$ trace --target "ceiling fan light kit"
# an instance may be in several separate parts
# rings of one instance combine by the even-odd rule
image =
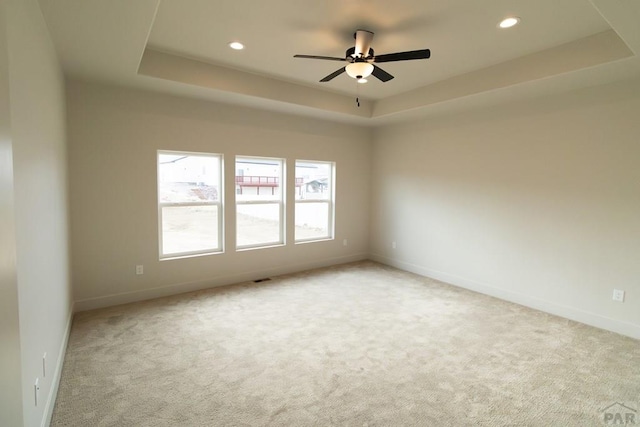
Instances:
[[[365,79],[373,73],[374,67],[373,65],[367,62],[356,62],[348,64],[345,68],[346,72],[349,76],[358,80]]]

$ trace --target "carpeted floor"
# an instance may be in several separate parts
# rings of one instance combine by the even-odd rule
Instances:
[[[56,426],[565,426],[603,426],[606,413],[640,410],[640,341],[634,340],[370,262],[362,262],[274,278],[268,282],[237,285],[77,314],[74,320],[52,423]]]

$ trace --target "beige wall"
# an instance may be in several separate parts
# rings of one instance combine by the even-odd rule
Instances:
[[[51,412],[55,396],[72,308],[69,274],[69,262],[67,213],[66,151],[64,81],[60,67],[37,2],[33,0],[8,0],[5,11],[8,40],[10,135],[12,148],[13,188],[15,224],[15,254],[18,301],[10,300],[10,312],[18,311],[19,325],[21,386],[3,384],[2,388],[18,394],[22,403],[23,425],[34,426],[44,425]],[[37,377],[40,385],[38,406],[34,401],[34,384]],[[43,376],[43,356],[47,353],[47,373]],[[2,425],[20,425],[12,423]]]
[[[385,127],[375,132],[372,169],[373,183],[371,252],[374,259],[428,276],[640,338],[640,153],[640,84],[637,80],[507,106]],[[626,290],[626,303],[612,302],[613,288]]]
[[[15,237],[12,140],[11,135],[11,114],[9,98],[10,87],[8,55],[8,36],[7,27],[8,5],[6,0],[0,0],[0,385],[0,426],[21,426],[23,421],[22,412],[20,341],[17,278],[15,252]]]
[[[84,309],[247,280],[324,265],[366,258],[368,254],[368,229],[370,134],[368,130],[316,120],[108,86],[72,81],[67,85],[70,148],[71,222],[73,279],[77,308]],[[285,246],[238,252],[234,250],[235,223],[233,215],[235,154],[286,158],[292,171],[295,159],[336,161],[337,174],[336,240],[295,245],[290,240]],[[156,153],[159,149],[222,153],[226,164],[226,252],[222,254],[159,261],[157,204]],[[288,229],[292,230],[293,208],[293,204],[287,205]],[[144,265],[144,275],[136,276],[135,267],[138,263]]]

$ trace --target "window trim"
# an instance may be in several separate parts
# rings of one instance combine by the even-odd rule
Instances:
[[[156,160],[157,178],[157,187],[158,231],[158,244],[159,258],[161,261],[175,259],[224,253],[225,242],[224,235],[224,161],[224,156],[220,153],[213,153],[182,151],[168,150],[157,150]],[[208,157],[218,158],[219,164],[219,177],[218,200],[214,201],[192,202],[160,202],[160,154]],[[163,232],[163,219],[162,210],[166,207],[196,207],[198,206],[216,206],[218,217],[218,241],[216,247],[202,250],[178,252],[167,254],[163,253],[163,245],[164,241]]]

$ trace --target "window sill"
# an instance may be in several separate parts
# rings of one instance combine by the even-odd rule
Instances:
[[[162,257],[159,258],[159,261],[165,261],[183,259],[190,258],[207,256],[223,254],[225,252],[221,250],[222,251],[208,252],[201,253],[183,254],[179,254]]]
[[[253,246],[239,247],[236,248],[236,252],[242,252],[255,250],[262,249],[274,248],[283,247],[286,245],[282,243],[276,243],[274,244],[269,244],[257,246]]]
[[[321,242],[333,241],[336,239],[332,237],[324,237],[323,238],[304,240],[296,241],[293,243],[297,245],[300,244],[314,243]]]

